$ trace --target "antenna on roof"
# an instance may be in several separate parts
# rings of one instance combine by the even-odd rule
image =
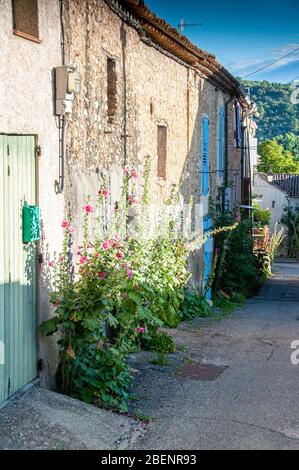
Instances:
[[[183,33],[186,27],[202,26],[202,23],[185,23],[185,20],[183,19],[182,18],[178,26],[178,28],[179,32]]]

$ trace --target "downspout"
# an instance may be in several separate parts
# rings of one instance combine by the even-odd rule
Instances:
[[[234,98],[232,95],[225,103],[225,142],[224,163],[224,187],[222,204],[222,208],[223,214],[225,211],[225,203],[226,189],[228,186],[229,181],[228,179],[229,151],[229,124],[228,113],[229,105]]]
[[[127,81],[126,58],[126,50],[127,40],[126,35],[125,24],[122,20],[120,32],[121,42],[122,55],[123,89],[123,131],[122,135],[123,141],[123,149],[124,153],[123,160],[123,166],[125,167],[127,163],[128,146],[127,119]]]

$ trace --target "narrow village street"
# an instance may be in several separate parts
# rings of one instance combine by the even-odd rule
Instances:
[[[83,455],[83,464],[136,466],[145,464],[194,465],[201,450],[299,450],[299,67],[298,0],[279,2],[221,2],[133,0],[0,0],[0,264],[0,458],[22,451],[97,451]],[[61,459],[72,465],[69,452]],[[40,462],[41,453],[32,452]]]
[[[219,320],[201,319],[181,323],[177,329],[169,330],[177,345],[177,352],[168,356],[169,365],[161,366],[152,364],[152,354],[148,352],[139,352],[131,358],[134,376],[131,393],[132,398],[129,417],[121,415],[85,404],[78,400],[40,388],[36,386],[13,400],[0,413],[0,449],[148,449],[299,449],[299,410],[297,400],[299,365],[291,365],[291,342],[299,338],[299,263],[285,262],[275,265],[275,273],[257,296],[248,300],[244,306],[225,318]],[[205,368],[205,363],[215,367]],[[148,422],[144,426],[140,421]]]
[[[187,350],[183,354],[187,367],[190,362],[205,363],[228,367],[214,380],[207,381],[178,377],[179,361],[175,354],[170,367],[149,366],[147,362],[142,366],[142,371],[137,380],[139,396],[144,398],[133,405],[144,415],[153,418],[150,422],[147,433],[138,447],[144,449],[299,449],[299,425],[298,388],[299,365],[292,365],[290,360],[291,350],[290,343],[299,338],[299,263],[281,263],[275,265],[275,274],[265,285],[258,296],[248,300],[245,306],[226,318],[219,321],[209,321],[203,326],[206,320],[198,319],[190,323],[182,323],[178,329],[172,331],[177,344],[186,346]]]

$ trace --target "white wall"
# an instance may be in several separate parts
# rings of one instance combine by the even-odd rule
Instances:
[[[279,224],[283,213],[283,208],[288,205],[288,198],[287,194],[282,191],[277,189],[257,175],[255,174],[253,184],[253,194],[255,198],[261,207],[265,209],[269,209],[271,212],[270,233],[273,233],[276,224]],[[272,207],[272,202],[274,202],[274,207]]]
[[[60,250],[62,230],[61,225],[64,209],[64,196],[55,194],[54,183],[58,176],[58,132],[53,111],[53,86],[52,73],[53,67],[61,64],[60,29],[59,0],[39,0],[39,33],[42,43],[38,44],[13,35],[12,4],[11,0],[0,0],[0,42],[1,46],[0,63],[0,133],[17,134],[36,134],[38,139],[38,144],[42,146],[42,154],[39,158],[39,185],[38,189],[43,231],[43,238],[41,242],[41,250],[44,256],[44,262],[41,267],[39,298],[39,320],[47,318],[51,311],[48,299],[49,279],[48,262],[52,257],[54,251]],[[54,344],[43,340],[40,345],[42,350],[48,350],[48,358],[44,367],[50,367],[50,353]],[[40,353],[45,358],[47,354]]]

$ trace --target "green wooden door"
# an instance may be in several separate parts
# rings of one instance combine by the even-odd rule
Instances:
[[[6,399],[23,386],[36,377],[36,246],[34,242],[24,244],[22,240],[22,208],[25,203],[32,205],[36,203],[35,136],[22,136],[0,135],[0,278],[0,351],[4,344],[4,362],[0,355],[0,402]]]

